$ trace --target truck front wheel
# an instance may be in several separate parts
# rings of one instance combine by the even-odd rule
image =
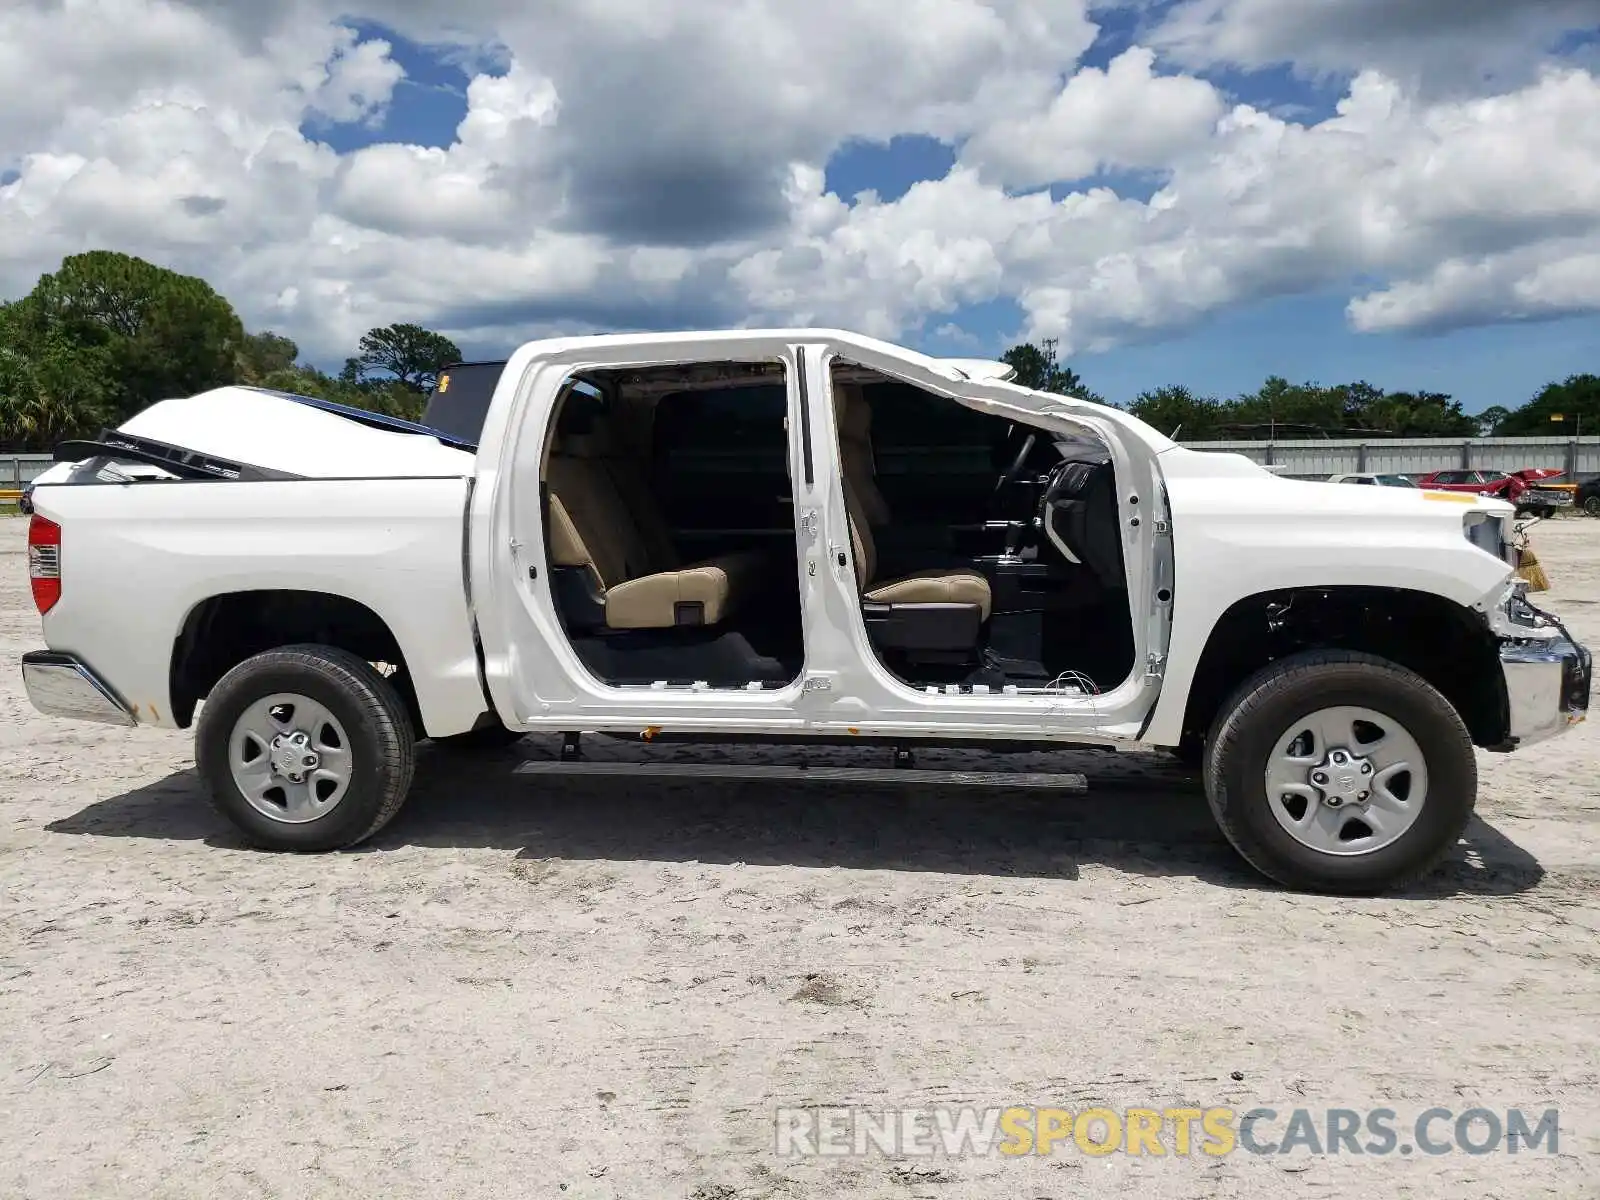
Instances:
[[[415,735],[403,700],[376,669],[353,654],[329,646],[303,645],[270,650],[246,660],[225,674],[206,698],[196,728],[196,764],[217,809],[255,844],[273,850],[324,851],[353,845],[375,834],[397,813],[411,784]]]
[[[1351,652],[1323,651],[1298,654],[1274,663],[1247,681],[1218,715],[1207,741],[1203,778],[1212,811],[1223,833],[1246,860],[1268,877],[1295,889],[1340,894],[1369,894],[1401,887],[1429,873],[1457,843],[1473,812],[1478,782],[1471,738],[1452,705],[1420,676],[1382,659]]]

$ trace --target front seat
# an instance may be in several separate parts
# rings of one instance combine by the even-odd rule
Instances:
[[[834,390],[834,408],[838,429],[842,474],[847,485],[853,492],[862,514],[869,525],[879,527],[888,525],[891,517],[889,506],[878,487],[871,438],[871,409],[858,384],[836,384]]]
[[[748,553],[726,555],[687,565],[678,562],[669,542],[630,509],[608,468],[602,429],[591,434],[562,436],[553,450],[547,467],[549,548],[557,602],[565,619],[581,628],[629,630],[718,624],[761,586],[761,556]]]
[[[876,488],[862,489],[862,460],[858,457],[852,467],[846,445],[860,442],[853,432],[866,430],[869,421],[846,416],[865,402],[841,389],[836,404],[840,429],[842,469],[841,476],[851,534],[855,572],[868,632],[877,647],[906,651],[910,656],[967,657],[975,648],[992,606],[988,580],[976,570],[934,568],[877,579],[878,562],[872,522],[865,497],[876,494]],[[870,479],[870,456],[866,461],[866,473]]]

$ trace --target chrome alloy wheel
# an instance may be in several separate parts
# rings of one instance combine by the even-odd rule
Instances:
[[[1322,854],[1354,856],[1375,852],[1396,841],[1414,824],[1426,800],[1428,780],[1425,758],[1417,740],[1395,719],[1365,707],[1342,706],[1317,710],[1294,722],[1279,738],[1267,760],[1264,781],[1270,808],[1279,824],[1299,843]]]
[[[234,783],[253,809],[274,820],[292,825],[313,821],[329,812],[343,799],[351,780],[352,762],[349,740],[340,722],[324,705],[301,694],[272,694],[251,704],[236,721],[229,742],[229,764]]]

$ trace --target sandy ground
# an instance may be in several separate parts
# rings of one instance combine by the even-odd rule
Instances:
[[[360,852],[300,858],[246,850],[205,804],[191,772],[189,736],[54,722],[34,715],[11,668],[0,679],[0,1188],[5,1196],[749,1197],[1387,1196],[1600,1196],[1600,962],[1600,728],[1593,724],[1519,757],[1484,756],[1480,815],[1456,859],[1415,895],[1357,902],[1286,894],[1253,877],[1214,832],[1194,779],[1157,756],[1076,753],[995,760],[1001,768],[1083,770],[1087,794],[513,778],[514,757],[553,758],[548,739],[467,765],[425,752],[412,800],[389,830]],[[1068,1144],[1050,1156],[778,1158],[773,1149],[776,1106],[845,1105],[1229,1106],[1395,1108],[1402,1131],[1425,1108],[1561,1109],[1559,1154],[1087,1157]],[[1600,644],[1600,520],[1549,524],[1536,539],[1555,582],[1550,600],[1589,644]],[[22,521],[0,521],[0,648],[8,660],[41,643],[25,580]],[[667,751],[717,761],[755,752]]]

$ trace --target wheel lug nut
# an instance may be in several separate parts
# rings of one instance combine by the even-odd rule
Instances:
[[[1327,783],[1327,775],[1321,772],[1313,773],[1313,781],[1319,785]]]
[[[1369,797],[1369,793],[1365,791],[1359,792],[1358,799],[1361,801],[1366,801]]]
[[[1361,766],[1361,773],[1364,775],[1370,774],[1372,770],[1370,763],[1363,763]]]
[[[1325,802],[1330,807],[1336,808],[1341,806],[1343,802],[1340,798],[1335,796],[1336,797],[1328,797]]]

